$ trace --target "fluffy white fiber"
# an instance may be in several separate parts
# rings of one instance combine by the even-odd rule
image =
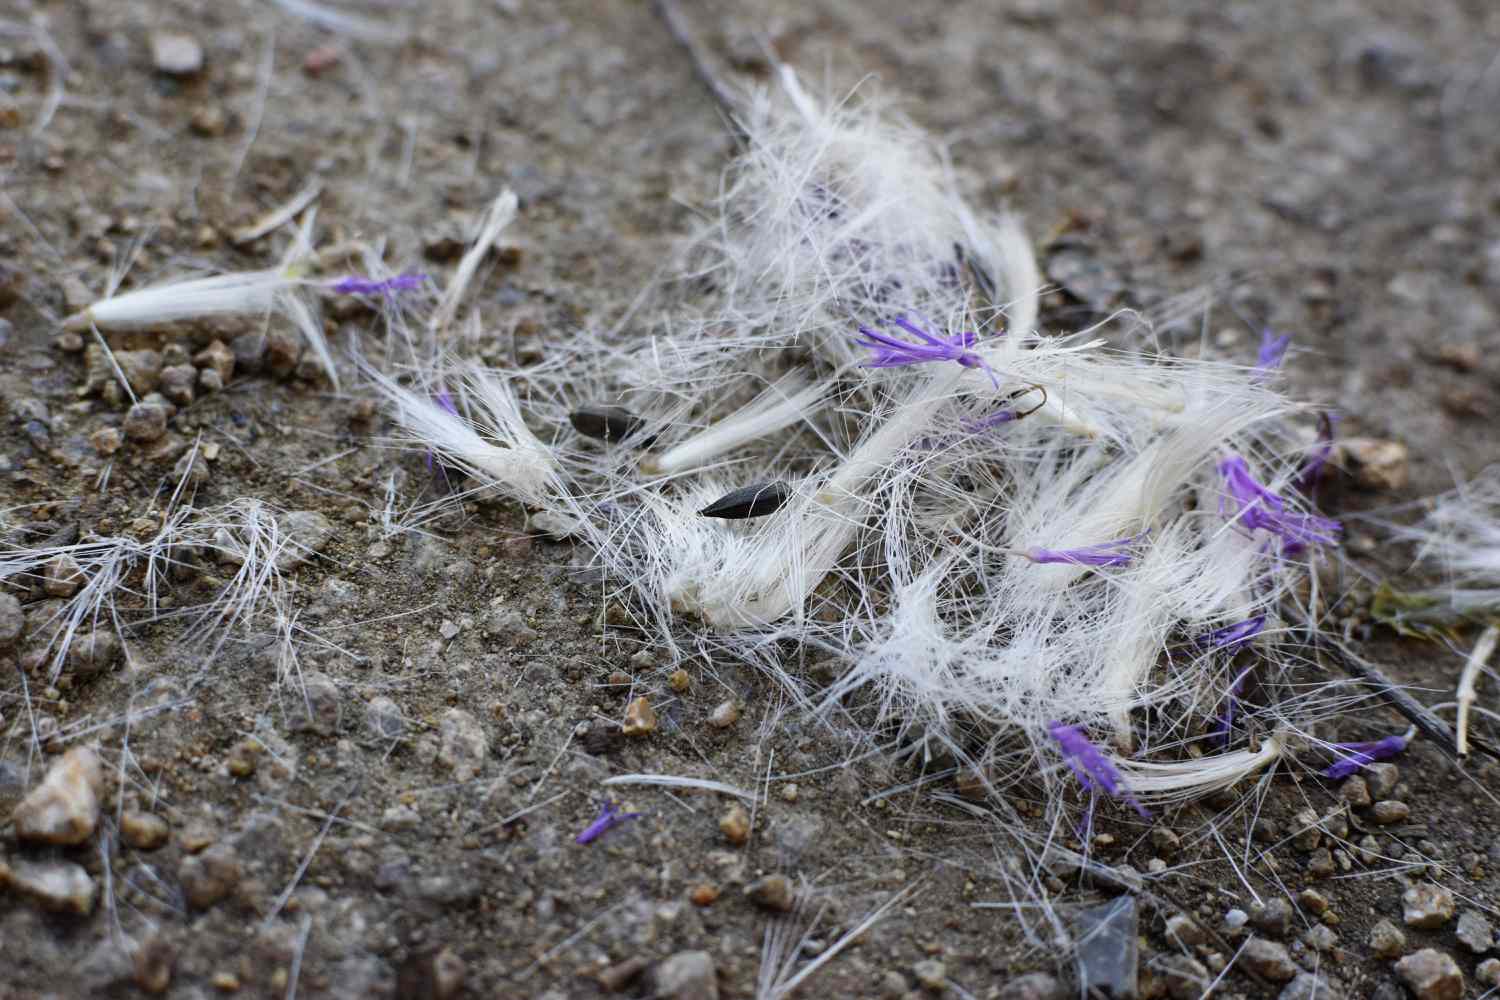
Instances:
[[[1271,379],[1243,365],[1147,353],[1107,324],[1078,332],[1039,330],[1041,273],[1019,220],[970,211],[941,150],[874,100],[818,101],[785,68],[743,115],[746,149],[727,172],[717,218],[683,253],[684,277],[709,293],[675,307],[658,336],[626,346],[582,333],[570,339],[569,358],[546,371],[489,372],[451,362],[418,376],[416,389],[374,377],[409,439],[490,489],[573,517],[611,587],[670,661],[720,654],[752,660],[784,683],[800,704],[872,731],[918,730],[967,759],[999,740],[1035,747],[1045,781],[1065,775],[1055,725],[1079,726],[1141,799],[1175,800],[1225,787],[1272,764],[1286,749],[1287,710],[1266,695],[1296,661],[1282,613],[1334,526],[1316,520],[1295,488],[1307,450],[1292,424],[1307,417]],[[641,423],[629,445],[578,437],[564,419],[572,406],[626,403]],[[903,318],[945,345],[926,363],[869,367],[873,349],[855,341],[861,326],[915,345]],[[782,482],[788,498],[775,512],[739,521],[704,517],[698,512],[733,489]],[[790,665],[811,652],[834,660],[837,680],[818,691]],[[1191,741],[1213,738],[1223,745],[1201,759],[1181,752]],[[1270,494],[1261,519],[1240,520],[1242,506]],[[1257,717],[1258,741],[1222,718]],[[1297,525],[1320,525],[1316,541],[1297,540]],[[1253,673],[1257,697],[1230,685]],[[1230,484],[1230,465],[1258,485]],[[515,211],[498,203],[491,222]]]

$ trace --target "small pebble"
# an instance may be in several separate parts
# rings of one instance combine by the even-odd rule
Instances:
[[[1226,933],[1232,935],[1243,929],[1249,921],[1249,916],[1243,909],[1233,908],[1226,912],[1223,921],[1223,928]]]
[[[622,991],[650,966],[650,960],[643,955],[637,954],[609,966],[595,974],[595,978],[603,990],[612,993]]]
[[[1455,914],[1455,904],[1452,894],[1444,887],[1428,883],[1410,887],[1402,894],[1403,915],[1404,923],[1408,926],[1423,929],[1433,929],[1442,926],[1452,920]]]
[[[1500,988],[1500,959],[1491,958],[1480,962],[1475,971],[1476,979],[1483,986],[1493,988]]]
[[[1362,488],[1375,491],[1392,492],[1404,488],[1408,479],[1408,449],[1399,441],[1368,438],[1351,438],[1341,441],[1337,448],[1340,465],[1349,470],[1356,484]]]
[[[764,908],[780,912],[791,912],[795,902],[795,892],[791,881],[787,876],[778,873],[765,876],[750,884],[745,890],[746,897],[756,904]]]
[[[241,981],[234,973],[226,970],[221,970],[214,973],[210,980],[210,984],[220,992],[229,993],[237,992],[241,987]]]
[[[86,579],[82,570],[74,559],[66,555],[61,555],[49,562],[45,567],[43,579],[43,589],[48,596],[63,598],[71,597],[80,590]]]
[[[236,852],[229,844],[217,844],[198,854],[189,856],[183,860],[179,870],[179,881],[190,906],[199,910],[206,909],[229,895],[239,884],[244,872]]]
[[[640,736],[647,735],[655,731],[658,725],[657,716],[646,697],[642,696],[632,700],[626,707],[622,731],[627,736]]]
[[[1202,963],[1187,955],[1168,955],[1162,961],[1158,973],[1168,996],[1174,1000],[1200,1000],[1212,979],[1208,970]]]
[[[399,706],[390,698],[378,695],[367,703],[365,713],[365,726],[371,737],[381,742],[399,740],[403,734],[405,725],[403,714]]]
[[[1305,808],[1298,811],[1293,818],[1293,843],[1297,848],[1305,853],[1316,849],[1321,841],[1322,833],[1319,824],[1319,818],[1316,812],[1309,808]]]
[[[1343,782],[1339,792],[1340,798],[1354,808],[1363,808],[1372,804],[1371,793],[1364,778],[1355,774]]]
[[[937,994],[943,992],[947,985],[946,964],[936,959],[927,959],[916,962],[912,967],[912,971],[919,985],[930,992]]]
[[[700,883],[693,886],[689,893],[689,899],[695,906],[704,907],[711,905],[719,898],[721,891],[718,886],[710,883]]]
[[[1255,973],[1273,982],[1283,983],[1291,980],[1299,970],[1292,960],[1290,954],[1285,946],[1267,939],[1252,937],[1245,943],[1237,962]]]
[[[257,769],[261,746],[256,740],[242,740],[232,746],[226,758],[226,767],[231,776],[238,778],[246,778],[252,776]]]
[[[191,35],[178,31],[158,31],[151,34],[150,43],[153,65],[158,72],[177,77],[191,76],[200,72],[204,64],[204,54],[200,43]]]
[[[1329,900],[1319,891],[1310,888],[1302,891],[1298,896],[1299,903],[1303,909],[1315,916],[1321,916],[1329,910],[1330,906]]]
[[[1308,875],[1314,878],[1326,878],[1336,872],[1335,863],[1331,852],[1326,848],[1321,847],[1310,853],[1308,860],[1307,869]]]
[[[440,766],[452,771],[455,781],[468,782],[478,775],[489,752],[489,740],[481,724],[472,714],[461,709],[452,708],[443,715],[440,725],[440,744],[436,760]]]
[[[77,747],[68,751],[51,766],[42,782],[17,805],[12,816],[16,837],[23,842],[56,845],[75,845],[83,843],[93,836],[100,813],[99,797],[103,784],[102,764],[98,754],[90,747]]]
[[[748,841],[750,832],[750,818],[748,813],[740,803],[733,803],[719,819],[719,828],[726,839],[735,846],[742,846]]]
[[[718,1000],[719,994],[716,972],[712,956],[707,951],[685,951],[673,955],[659,963],[652,972],[652,995],[667,1000]]]
[[[1482,955],[1494,946],[1494,932],[1488,919],[1477,910],[1467,909],[1459,917],[1456,932],[1457,939],[1476,955]]]
[[[687,671],[679,668],[671,673],[668,678],[668,685],[675,692],[680,693],[684,693],[691,687],[691,678]]]
[[[1303,937],[1308,946],[1319,952],[1330,952],[1337,944],[1338,938],[1336,933],[1328,926],[1318,923],[1308,930]]]
[[[1249,914],[1249,923],[1259,931],[1278,937],[1285,935],[1290,928],[1294,915],[1292,906],[1284,897],[1270,897],[1265,902],[1252,904]]]
[[[20,638],[25,629],[25,613],[18,598],[10,593],[0,592],[0,648],[12,645]]]
[[[132,954],[133,980],[136,986],[147,994],[156,995],[164,993],[170,984],[176,955],[175,951],[165,939],[152,932],[141,941]]]
[[[288,724],[292,732],[310,732],[324,736],[330,736],[337,732],[341,717],[342,701],[336,682],[327,674],[320,672],[305,672],[300,679],[300,683],[295,683],[288,702]]]
[[[220,340],[214,340],[210,345],[194,355],[193,361],[196,366],[215,371],[218,376],[220,385],[226,384],[232,379],[236,359],[233,351]]]
[[[1417,1000],[1462,1000],[1464,992],[1464,981],[1461,971],[1452,957],[1445,953],[1432,948],[1426,948],[1405,957],[1395,964],[1395,971],[1398,977]]]
[[[798,800],[800,792],[799,786],[795,783],[788,783],[781,788],[781,797],[785,802],[793,803]]]
[[[1366,765],[1362,774],[1372,797],[1377,800],[1388,798],[1393,792],[1400,779],[1400,771],[1397,765],[1386,762],[1379,762]]]
[[[139,850],[156,850],[165,844],[170,834],[170,828],[165,819],[158,815],[138,810],[128,810],[122,815],[120,830],[122,840],[127,846]]]
[[[72,862],[54,860],[38,862],[19,860],[10,865],[0,860],[0,887],[6,886],[33,899],[45,909],[87,917],[92,912],[96,899],[96,885],[84,868]]]
[[[1410,809],[1406,803],[1398,800],[1381,800],[1374,804],[1372,815],[1375,822],[1381,825],[1390,825],[1404,821],[1410,816]]]
[[[96,631],[76,633],[68,652],[67,661],[68,667],[78,679],[92,677],[109,669],[122,656],[123,648],[119,638],[109,627],[102,625]]]
[[[161,439],[166,433],[167,425],[167,412],[164,406],[156,403],[138,402],[131,407],[126,416],[123,426],[125,436],[133,441],[150,442]]]
[[[1165,932],[1167,939],[1180,947],[1191,948],[1206,942],[1207,938],[1203,931],[1198,924],[1185,914],[1174,914],[1166,919]]]
[[[1283,989],[1278,996],[1278,1000],[1341,1000],[1340,996],[1322,979],[1313,973],[1299,972]]]
[[[740,711],[736,703],[732,700],[726,700],[715,707],[707,718],[710,726],[722,729],[732,726],[739,719]]]

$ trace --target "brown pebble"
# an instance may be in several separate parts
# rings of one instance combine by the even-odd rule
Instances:
[[[220,340],[216,340],[192,357],[195,366],[215,370],[219,376],[221,383],[228,384],[234,372],[235,358],[233,351]]]
[[[795,904],[795,891],[790,879],[782,874],[776,873],[762,877],[746,887],[745,894],[752,902],[764,908],[780,912],[790,912]]]
[[[611,687],[629,687],[632,682],[631,676],[626,672],[619,670],[613,670],[606,678],[606,684]]]
[[[156,850],[165,844],[170,834],[169,824],[160,816],[152,813],[136,810],[128,810],[122,815],[120,831],[122,840],[126,845],[139,850]]]
[[[104,427],[93,432],[90,436],[90,442],[94,448],[100,455],[107,456],[112,455],[118,451],[124,442],[124,436],[118,428],[112,427]]]
[[[715,707],[708,717],[708,724],[713,727],[723,729],[732,726],[739,718],[740,710],[737,704],[732,700],[726,700]]]
[[[249,777],[255,773],[261,745],[252,740],[244,740],[235,744],[231,749],[226,760],[226,765],[230,774],[237,778]]]
[[[1302,891],[1299,895],[1298,900],[1303,909],[1316,916],[1321,916],[1328,911],[1330,905],[1326,896],[1314,889],[1309,888]]]
[[[184,859],[179,870],[179,881],[190,906],[195,909],[205,909],[225,898],[238,886],[243,875],[243,868],[234,849],[227,844],[218,844],[197,855],[192,855]]]
[[[1403,931],[1388,919],[1381,919],[1372,926],[1368,939],[1368,945],[1372,953],[1379,958],[1392,959],[1401,955],[1406,949],[1406,937]]]
[[[1342,800],[1355,808],[1363,808],[1372,804],[1372,798],[1366,782],[1360,775],[1354,775],[1344,781],[1339,790],[1339,795]]]
[[[157,995],[165,992],[170,984],[176,952],[167,941],[158,935],[150,933],[135,949],[132,957],[134,981],[137,987],[148,994]]]
[[[178,840],[183,849],[189,853],[199,853],[216,842],[217,835],[213,828],[204,822],[195,820],[188,823],[180,832]]]
[[[742,846],[748,841],[751,827],[749,814],[740,803],[733,803],[719,819],[719,828],[727,840],[733,845]]]
[[[657,714],[643,695],[634,699],[626,707],[622,732],[627,736],[640,736],[647,735],[655,731],[658,725]]]
[[[1368,438],[1351,438],[1341,442],[1338,447],[1340,462],[1351,474],[1356,484],[1365,489],[1377,491],[1396,491],[1404,488],[1408,479],[1408,449],[1400,441]]]
[[[693,886],[689,893],[689,899],[695,906],[706,907],[713,904],[720,896],[721,890],[718,886],[710,883],[700,883]]]
[[[0,888],[8,887],[31,898],[47,910],[85,916],[92,912],[96,899],[96,887],[94,881],[81,865],[66,861],[46,861],[36,862],[19,860],[9,865],[0,860]]]
[[[234,973],[226,970],[221,970],[213,974],[210,981],[212,986],[219,991],[228,993],[237,992],[241,987],[241,981]]]
[[[1374,804],[1372,815],[1375,822],[1381,825],[1389,825],[1405,821],[1409,817],[1410,811],[1409,806],[1404,802],[1397,800],[1382,800]]]
[[[1462,973],[1454,959],[1447,954],[1432,948],[1425,948],[1405,957],[1396,963],[1394,968],[1397,976],[1417,1000],[1461,1000],[1464,994],[1464,981]]]
[[[595,979],[606,992],[618,992],[624,989],[651,965],[650,959],[642,955],[635,955],[608,967],[595,974]]]
[[[675,692],[680,693],[684,693],[691,687],[691,678],[687,671],[679,668],[671,673],[668,678],[668,685]]]
[[[90,839],[95,831],[100,811],[99,797],[103,780],[102,763],[97,753],[90,747],[75,747],[67,752],[50,767],[42,782],[17,805],[12,816],[16,836],[19,841],[53,845],[78,845]]]

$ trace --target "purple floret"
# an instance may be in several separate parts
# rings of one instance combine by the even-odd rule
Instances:
[[[1211,632],[1203,639],[1203,644],[1217,648],[1223,648],[1236,646],[1254,637],[1263,629],[1266,619],[1266,615],[1260,615]]]
[[[862,367],[877,368],[898,367],[936,361],[953,361],[965,367],[984,369],[994,381],[996,377],[981,357],[970,350],[977,341],[977,333],[961,332],[947,338],[929,333],[913,324],[903,317],[895,320],[896,326],[920,339],[920,344],[896,338],[864,326],[858,328],[863,338],[855,342],[860,346],[869,348],[875,352],[873,357],[864,363]]]
[[[1099,544],[1064,550],[1054,550],[1037,547],[1023,550],[1019,554],[1035,563],[1063,563],[1087,566],[1114,566],[1128,564],[1135,556],[1128,549],[1147,533],[1143,533]]]
[[[606,801],[598,817],[583,830],[576,838],[576,843],[582,845],[590,844],[609,830],[616,826],[639,817],[642,813],[623,813],[611,802]]]
[[[1262,341],[1259,349],[1257,363],[1257,374],[1262,377],[1269,374],[1280,366],[1290,345],[1291,334],[1277,336],[1271,329],[1262,330]]]
[[[1113,797],[1122,799],[1132,806],[1144,819],[1151,815],[1130,792],[1118,770],[1085,736],[1082,727],[1064,725],[1059,722],[1048,723],[1048,731],[1060,746],[1064,758],[1083,787],[1091,791],[1101,791]]]
[[[1397,734],[1374,741],[1338,744],[1332,744],[1332,749],[1345,756],[1324,770],[1324,777],[1336,779],[1349,777],[1374,762],[1388,759],[1405,750],[1409,742],[1409,736],[1402,734]]]
[[[354,295],[366,295],[393,294],[397,292],[413,290],[420,287],[427,279],[427,275],[416,273],[404,273],[388,279],[377,280],[356,276],[346,277],[330,285],[331,290],[339,294]]]
[[[1285,500],[1255,480],[1243,458],[1237,455],[1230,455],[1219,463],[1218,470],[1224,478],[1227,495],[1220,498],[1220,514],[1250,530],[1264,529],[1292,545],[1335,544],[1342,527],[1338,521],[1288,509]]]

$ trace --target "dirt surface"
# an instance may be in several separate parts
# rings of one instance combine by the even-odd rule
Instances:
[[[759,677],[723,664],[677,689],[602,600],[584,552],[531,531],[519,506],[482,500],[415,533],[382,526],[392,482],[403,510],[432,490],[421,455],[382,447],[389,432],[346,362],[337,392],[310,362],[284,374],[246,369],[177,409],[165,437],[101,455],[93,435],[123,422],[128,404],[90,393],[82,345],[59,338],[60,319],[104,292],[114,263],[138,240],[127,289],[203,266],[243,270],[276,262],[286,230],[237,246],[231,235],[318,178],[320,238],[382,240],[393,266],[446,274],[445,252],[504,185],[518,191],[522,209],[472,293],[484,332],[452,348],[483,359],[539,358],[573,330],[615,325],[711,196],[736,141],[689,60],[647,4],[574,0],[363,4],[367,24],[330,31],[274,3],[11,2],[0,36],[0,388],[8,408],[0,457],[5,531],[150,535],[159,524],[187,448],[217,447],[191,502],[203,508],[245,497],[326,516],[333,530],[317,561],[295,571],[296,669],[289,672],[274,637],[237,634],[212,657],[182,646],[176,620],[133,628],[125,662],[97,676],[48,678],[22,639],[0,665],[0,804],[6,814],[65,748],[96,743],[106,771],[102,830],[80,846],[38,849],[0,832],[0,860],[79,863],[97,883],[92,914],[49,913],[15,890],[0,893],[0,996],[134,996],[165,966],[165,995],[598,997],[615,985],[626,995],[768,997],[761,939],[772,913],[743,890],[772,872],[789,876],[821,920],[789,960],[796,970],[904,888],[910,893],[803,986],[799,996],[1046,996],[1075,975],[1060,934],[1078,910],[1130,890],[1139,898],[1143,993],[1197,997],[1246,941],[1224,914],[1279,898],[1257,932],[1344,996],[1400,996],[1391,959],[1432,947],[1453,958],[1475,996],[1477,955],[1447,918],[1430,930],[1403,924],[1402,892],[1432,881],[1500,924],[1500,782],[1493,764],[1456,768],[1422,741],[1397,761],[1406,818],[1384,826],[1364,807],[1303,833],[1297,812],[1338,813],[1341,789],[1306,772],[1278,775],[1241,802],[1189,806],[1145,824],[1121,810],[1100,821],[1091,857],[1135,873],[1116,878],[1036,868],[993,823],[912,787],[922,769],[893,752],[859,757],[846,735],[797,717]],[[1301,395],[1338,408],[1342,434],[1399,439],[1410,448],[1409,480],[1393,490],[1330,489],[1324,503],[1343,516],[1431,495],[1500,458],[1491,429],[1500,412],[1498,72],[1500,6],[1476,0],[1299,3],[840,3],[694,3],[685,15],[716,73],[738,84],[766,78],[768,51],[841,90],[868,74],[946,144],[972,201],[1021,210],[1054,283],[1047,321],[1073,324],[1121,305],[1142,309],[1172,346],[1253,359],[1261,323],[1295,335],[1289,372]],[[1428,703],[1450,701],[1462,657],[1440,645],[1399,642],[1377,632],[1368,650]],[[600,779],[636,771],[712,779],[755,793],[748,844],[721,831],[732,796],[601,786]],[[227,320],[110,339],[116,348],[201,348],[259,328]],[[1401,572],[1409,555],[1352,521],[1346,581]],[[373,358],[398,354],[372,312],[331,304],[324,320],[336,346],[353,339]],[[1293,970],[1269,961],[1231,966],[1215,995],[1276,997]],[[123,844],[119,822],[135,810],[167,820],[168,842],[150,850]],[[575,843],[609,793],[639,815],[584,847]],[[211,566],[173,582],[166,608],[204,601],[223,571]],[[628,701],[646,695],[659,717],[654,733],[620,736]],[[1346,739],[1401,729],[1399,717],[1363,706]],[[1169,940],[1166,921],[1186,914],[1213,932],[1198,943]],[[1406,933],[1393,955],[1376,954],[1370,928],[1385,918]],[[37,714],[55,719],[58,733],[38,749]],[[721,728],[709,716],[729,700],[741,716]]]

